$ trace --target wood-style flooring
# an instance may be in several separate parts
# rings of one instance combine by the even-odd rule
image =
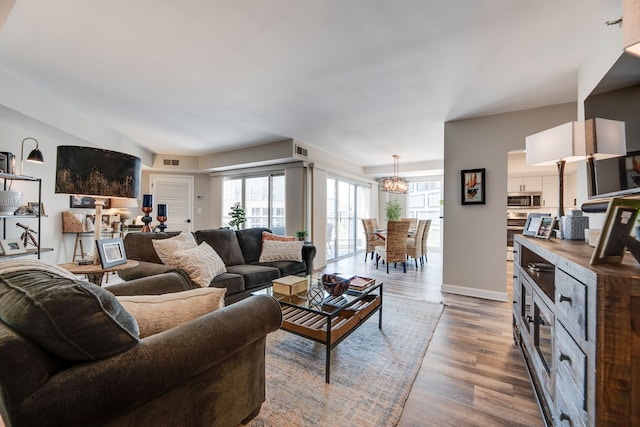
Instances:
[[[400,265],[386,274],[386,268],[381,265],[378,271],[369,257],[365,263],[363,254],[346,258],[330,263],[316,274],[337,272],[360,274],[384,282],[385,293],[425,300],[443,302],[445,307],[407,401],[398,426],[544,426],[520,352],[513,342],[511,323],[511,304],[444,293],[440,291],[442,283],[442,254],[430,253],[428,262],[416,269],[413,263],[409,263],[407,273],[403,273]],[[506,265],[507,290],[511,299],[512,262]]]

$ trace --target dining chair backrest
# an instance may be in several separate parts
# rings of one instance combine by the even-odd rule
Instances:
[[[401,218],[401,220],[409,221],[410,222],[409,229],[415,230],[417,227],[418,219],[416,218]]]
[[[386,249],[386,262],[406,262],[407,237],[410,221],[401,220],[399,221],[387,221],[387,230],[385,243]]]
[[[375,250],[375,246],[378,245],[383,244],[383,240],[378,237],[374,232],[377,228],[377,220],[374,218],[363,218],[362,221],[365,233],[366,241],[367,245],[366,249],[366,253],[372,252]]]
[[[425,227],[422,238],[422,254],[426,256],[427,250],[427,243],[428,235],[430,227],[432,221],[431,219],[427,219],[425,225]]]

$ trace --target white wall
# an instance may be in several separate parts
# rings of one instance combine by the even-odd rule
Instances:
[[[560,105],[465,120],[446,122],[445,127],[444,180],[444,222],[443,291],[497,300],[506,302],[506,204],[508,151],[524,148],[526,136],[576,119],[577,110],[575,102]],[[486,168],[486,205],[461,205],[461,169]]]

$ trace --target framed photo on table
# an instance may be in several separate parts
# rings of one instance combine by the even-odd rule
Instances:
[[[475,169],[461,170],[461,205],[486,204],[485,184],[485,168]]]
[[[102,267],[105,269],[126,263],[127,261],[126,255],[122,239],[120,238],[113,238],[111,239],[101,239],[96,241],[97,248]]]
[[[2,249],[4,255],[10,255],[17,254],[26,253],[26,249],[21,239],[2,239],[0,242],[0,246]]]
[[[540,227],[541,222],[543,217],[548,217],[551,215],[547,213],[529,213],[522,234],[528,236],[536,236]]]
[[[555,223],[555,217],[548,216],[540,217],[540,223],[537,231],[535,237],[546,239],[549,239]]]
[[[603,228],[590,261],[592,265],[605,263],[614,264],[619,264],[622,262],[626,249],[629,248],[635,257],[637,253],[638,241],[634,238],[630,236],[640,209],[640,200],[636,199],[613,198],[609,203]]]

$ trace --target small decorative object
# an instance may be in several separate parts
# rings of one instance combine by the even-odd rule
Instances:
[[[15,210],[19,208],[21,204],[22,193],[15,191],[0,191],[0,215],[13,215]]]
[[[240,225],[246,222],[245,210],[241,206],[240,202],[236,202],[231,208],[229,215],[230,215],[232,219],[229,223],[229,226],[235,228],[237,231],[240,227]]]
[[[36,215],[37,216],[44,216],[46,215],[44,207],[44,203],[32,202],[28,202],[28,207],[32,210],[32,214]]]
[[[391,221],[395,221],[400,220],[400,219],[402,215],[402,209],[399,204],[397,200],[391,200],[393,201],[388,201],[386,204],[386,211],[387,219]]]
[[[340,296],[348,289],[350,284],[350,280],[339,276],[334,274],[323,274],[321,278],[322,284],[324,288],[330,295],[335,296]]]
[[[2,248],[4,255],[9,255],[25,253],[26,249],[21,239],[4,239],[0,241],[0,247]]]
[[[305,230],[300,230],[295,233],[296,238],[300,241],[304,241],[308,235],[307,231]]]
[[[320,280],[318,280],[318,285],[315,287],[310,287],[307,293],[307,299],[310,307],[316,307],[321,306],[323,301],[325,298],[325,294]]]
[[[585,231],[589,226],[589,217],[583,216],[581,210],[570,210],[568,215],[561,218],[561,230],[563,239],[576,240],[583,240],[585,237]]]
[[[540,224],[535,237],[547,239],[551,236],[551,232],[555,223],[555,217],[550,217],[552,216],[547,217],[545,216],[540,218]]]
[[[70,198],[70,208],[74,209],[78,208],[82,208],[95,209],[96,207],[96,198],[87,196],[72,195]],[[110,209],[111,205],[111,199],[106,197],[103,201],[102,209]]]
[[[476,169],[461,170],[461,201],[462,205],[479,204],[485,204],[486,200],[485,189],[485,168]]]
[[[0,152],[0,173],[15,174],[15,156],[10,152]]]
[[[108,268],[126,263],[127,261],[126,255],[122,240],[121,238],[114,238],[112,239],[101,239],[95,242],[96,244],[102,268]]]
[[[536,236],[537,233],[540,226],[541,221],[542,217],[551,216],[547,213],[529,213],[523,230],[522,234],[526,236]]]
[[[21,239],[25,248],[30,244],[37,248],[38,246],[38,242],[34,235],[39,233],[31,228],[20,223],[17,223],[16,226],[20,228],[24,229],[24,231],[21,235]]]
[[[158,204],[158,213],[157,220],[161,223],[156,227],[160,229],[160,232],[164,232],[166,230],[167,226],[164,224],[167,220],[167,214],[168,210],[166,204]]]
[[[152,203],[153,205],[152,199],[152,195],[148,194],[143,194],[143,204],[142,211],[146,214],[141,219],[144,224],[140,232],[151,232],[151,229],[149,225],[153,220],[149,214],[153,211]]]

